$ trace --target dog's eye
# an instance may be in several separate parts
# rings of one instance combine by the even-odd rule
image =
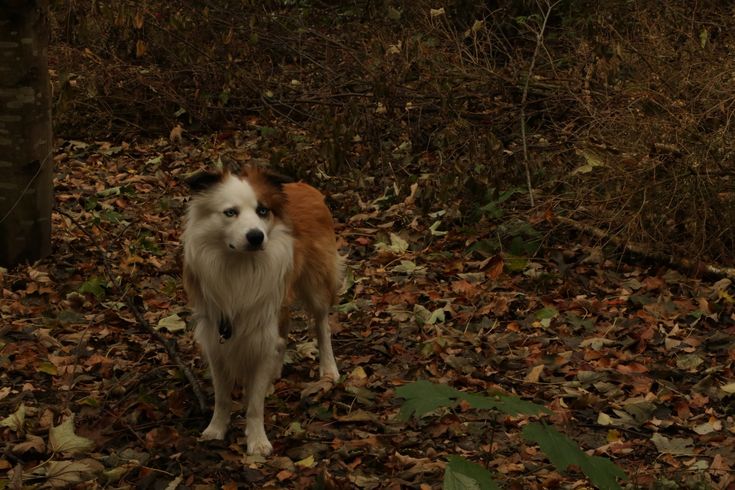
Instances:
[[[267,216],[270,212],[269,208],[259,204],[256,209],[256,214],[260,217],[262,218]]]
[[[223,211],[223,214],[227,217],[234,217],[238,215],[238,212],[236,208],[228,208]]]

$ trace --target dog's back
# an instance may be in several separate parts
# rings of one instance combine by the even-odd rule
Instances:
[[[287,197],[286,206],[286,214],[292,220],[291,225],[294,242],[294,264],[292,286],[292,292],[313,313],[315,309],[329,309],[336,301],[342,279],[343,261],[338,254],[332,216],[324,201],[324,197],[318,190],[304,183],[292,183],[284,185],[284,191]]]

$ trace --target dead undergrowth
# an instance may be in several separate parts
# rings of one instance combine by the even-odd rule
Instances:
[[[195,4],[184,2],[95,2],[90,10],[86,2],[68,0],[55,6],[57,22],[52,50],[57,102],[55,109],[57,134],[70,139],[86,136],[127,141],[167,133],[180,124],[185,136],[253,129],[268,137],[272,146],[262,159],[300,176],[317,173],[352,177],[357,188],[371,188],[380,193],[395,186],[405,196],[416,181],[430,182],[415,198],[428,211],[436,202],[456,215],[458,224],[477,221],[477,210],[493,201],[502,191],[525,186],[523,147],[527,147],[529,173],[540,208],[595,225],[621,240],[643,244],[650,252],[732,266],[735,243],[735,194],[733,190],[733,116],[732,49],[735,26],[730,6],[718,3],[664,2],[507,1],[491,3],[460,0],[445,3],[368,1],[338,2],[282,1],[233,4],[216,0]],[[517,194],[519,209],[528,209],[528,196]],[[542,33],[542,19],[550,6],[550,17]]]

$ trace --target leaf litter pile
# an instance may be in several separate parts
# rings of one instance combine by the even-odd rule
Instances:
[[[257,136],[245,134],[247,145],[235,138],[212,139],[191,145],[171,145],[166,140],[144,145],[64,142],[56,154],[54,254],[37,264],[0,271],[0,475],[0,486],[91,486],[169,488],[491,488],[491,483],[446,471],[449,463],[489,469],[494,481],[507,488],[588,488],[583,468],[586,455],[609,459],[628,474],[618,485],[648,488],[733,488],[735,463],[735,294],[729,280],[693,279],[671,269],[622,261],[582,236],[570,236],[552,226],[546,211],[525,224],[546,238],[543,250],[525,255],[491,247],[511,217],[497,209],[463,226],[448,218],[452,203],[438,203],[428,213],[416,207],[414,197],[430,179],[405,188],[360,189],[351,181],[315,175],[310,182],[325,191],[338,223],[341,251],[348,255],[349,269],[341,302],[334,316],[334,345],[343,377],[335,387],[319,382],[315,343],[298,311],[283,372],[266,404],[266,425],[275,453],[266,459],[246,456],[242,405],[238,405],[226,441],[196,441],[209,418],[213,397],[207,370],[187,328],[189,315],[181,285],[181,221],[187,198],[184,177],[219,160],[259,163]],[[584,451],[561,472],[553,453],[526,436],[552,426]],[[472,395],[506,393],[547,408],[548,413],[533,416],[475,407]],[[402,405],[410,403],[396,392],[419,379],[454,397],[448,406],[425,398],[414,384],[412,406],[429,407],[424,417],[400,417]],[[194,373],[208,402],[203,413],[182,366]],[[132,297],[143,321],[131,311]],[[161,334],[155,338],[144,323]],[[181,365],[169,353],[178,352]]]

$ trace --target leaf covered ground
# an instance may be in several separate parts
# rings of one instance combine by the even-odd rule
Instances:
[[[127,298],[139,297],[144,318],[168,339],[201,382],[211,410],[212,395],[205,365],[185,326],[189,316],[181,283],[181,220],[187,197],[183,177],[216,162],[262,163],[257,131],[178,144],[163,141],[115,146],[100,142],[62,141],[56,155],[54,255],[38,263],[0,271],[0,474],[0,487],[21,485],[174,488],[441,488],[446,461],[458,455],[492,470],[495,481],[508,488],[585,488],[589,484],[577,468],[559,474],[539,448],[522,437],[522,428],[537,417],[512,417],[459,404],[454,410],[441,409],[419,420],[400,421],[398,387],[422,378],[471,393],[506,392],[547,407],[553,414],[541,418],[575,440],[587,453],[609,458],[628,473],[628,484],[643,488],[733,488],[735,463],[735,291],[728,280],[695,279],[668,268],[621,259],[595,242],[555,227],[550,209],[520,215],[512,211],[512,199],[487,207],[474,219],[458,217],[450,202],[435,202],[431,210],[416,207],[416,196],[433,183],[431,174],[410,185],[371,189],[371,180],[354,181],[313,174],[309,182],[327,191],[338,225],[340,244],[350,263],[346,289],[334,318],[334,345],[343,378],[333,389],[317,382],[316,347],[301,315],[291,336],[287,364],[266,404],[266,426],[275,454],[267,459],[246,458],[241,406],[225,442],[196,441],[210,414],[200,411],[191,387],[163,346],[144,329],[128,307]]]

